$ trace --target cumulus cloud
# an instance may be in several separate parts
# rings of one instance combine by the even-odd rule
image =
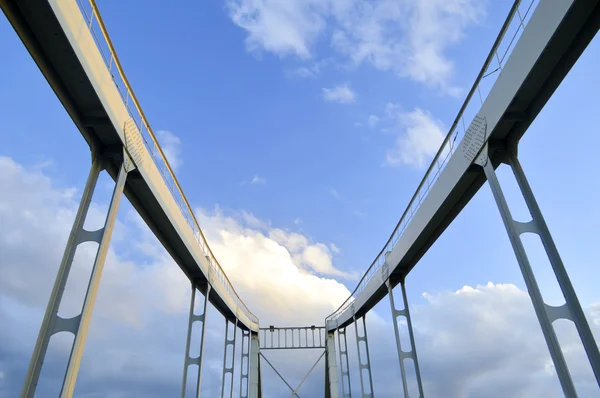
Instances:
[[[331,102],[335,102],[339,103],[344,104],[352,103],[356,101],[356,95],[350,88],[347,84],[343,84],[330,88],[322,88],[324,101]]]
[[[489,284],[433,294],[423,293],[426,302],[411,306],[417,350],[426,396],[441,397],[482,397],[486,398],[515,397],[541,398],[563,396],[550,356],[528,294],[512,284]],[[598,388],[574,327],[566,322],[556,322],[555,327],[580,397],[591,397],[597,395]],[[387,381],[399,376],[399,366],[389,367],[384,364],[398,363],[396,353],[381,344],[372,345],[371,351],[375,366],[376,388],[377,395],[392,396],[394,389],[402,386]],[[393,341],[393,329],[389,321],[378,317],[372,317],[370,325],[371,341]],[[596,339],[600,338],[600,327],[596,304],[586,311]],[[408,338],[405,324],[400,317],[402,340],[406,343]],[[418,396],[414,377],[411,381],[414,396]]]
[[[229,0],[227,4],[232,21],[247,31],[246,45],[249,51],[258,51],[263,50],[272,52],[281,56],[291,54],[303,59],[311,58],[310,48],[313,41],[326,25],[318,1],[309,1],[311,7],[306,7],[305,2],[258,0],[243,1]]]
[[[168,397],[179,394],[186,331],[190,288],[187,280],[143,222],[124,202],[105,267],[77,387],[79,395]],[[426,396],[499,398],[508,396],[540,398],[560,396],[559,386],[528,295],[513,285],[491,284],[425,295],[425,300],[411,307]],[[79,191],[70,187],[58,187],[41,171],[23,167],[8,158],[0,157],[0,184],[4,189],[0,204],[0,396],[12,397],[18,394],[77,205]],[[244,211],[227,216],[218,210],[212,211],[198,210],[199,220],[221,264],[242,298],[259,317],[263,325],[317,325],[350,294],[345,286],[309,267],[298,265],[297,261],[313,261],[329,267],[325,245],[312,243],[306,237],[275,228]],[[375,390],[378,397],[396,397],[400,387],[392,324],[373,310],[367,317]],[[595,396],[597,388],[574,329],[558,322],[557,331],[581,397]],[[223,340],[223,318],[209,307],[206,361],[203,395],[219,396]],[[43,396],[57,396],[70,340],[59,334],[52,339],[38,393]],[[95,247],[80,246],[65,293],[65,300],[83,299]],[[268,357],[292,384],[300,381],[318,354],[297,352],[291,362],[288,353],[268,352]],[[263,363],[265,396],[282,397],[290,392]],[[316,396],[322,394],[323,372],[321,364],[302,388],[301,395]],[[586,313],[597,339],[600,329],[600,305],[593,305]],[[349,337],[352,378],[358,380],[352,327]],[[90,215],[94,224],[102,220],[106,204],[94,203]],[[75,302],[60,309],[61,316],[79,310]],[[404,342],[406,334],[401,324]]]
[[[286,76],[292,78],[292,77],[303,78],[315,78],[321,74],[322,68],[328,64],[328,60],[321,60],[311,64],[299,66],[291,69],[286,70]]]
[[[138,215],[123,201],[119,219],[105,266],[77,389],[82,394],[101,391],[107,397],[134,396],[164,397],[177,395],[181,375],[190,291],[189,282]],[[56,187],[51,180],[40,171],[22,167],[9,158],[0,157],[0,183],[7,191],[0,199],[0,312],[0,370],[6,377],[0,379],[0,396],[17,396],[19,390],[76,210],[79,193],[77,189]],[[243,210],[228,218],[219,211],[209,212],[199,210],[199,219],[213,249],[238,292],[265,324],[290,325],[323,324],[324,320],[349,294],[348,288],[326,275],[342,273],[331,264],[331,255],[325,244],[313,243],[304,236],[276,229]],[[73,317],[79,312],[95,254],[95,244],[83,244],[78,249],[59,314]],[[222,351],[222,317],[211,309],[208,334],[204,390],[208,396],[216,396],[219,392]],[[59,371],[52,373],[51,369],[62,369],[70,344],[68,340],[53,338],[43,375],[52,385],[41,383],[39,393],[43,396],[55,396],[62,376]],[[297,362],[281,366],[291,377],[302,377],[314,359],[300,355]],[[92,222],[97,228],[103,221],[106,204],[94,202],[90,211]],[[273,384],[271,391],[286,391],[273,380],[266,380],[266,386]],[[302,388],[309,392],[320,386],[308,385]]]
[[[257,185],[258,184],[266,184],[266,182],[267,182],[265,178],[261,177],[257,174],[255,174],[249,181],[247,180],[241,182],[239,186],[243,186],[247,184]]]
[[[333,252],[337,254],[339,254],[341,251],[342,250],[333,243],[332,244],[331,242],[330,247],[332,251]]]
[[[443,131],[444,127],[441,122],[433,118],[430,113],[419,108],[415,108],[413,111],[405,112],[397,105],[393,104],[388,104],[386,110],[388,117],[392,121],[392,126],[389,130],[396,134],[397,137],[392,148],[387,151],[385,159],[386,164],[392,166],[405,164],[417,168],[421,168],[425,166],[428,160],[436,154],[443,140],[445,135]]]
[[[274,258],[267,264],[256,264],[257,269],[262,269],[257,274],[257,281],[245,275],[242,283],[262,284],[265,280],[264,275],[269,274],[271,278],[276,276],[278,269],[285,273],[285,283],[276,283],[284,288],[285,293],[291,287],[289,278],[305,286],[311,285],[303,280],[308,277],[310,282],[318,275],[356,279],[356,274],[343,271],[333,265],[331,249],[323,243],[313,243],[304,235],[282,229],[264,225],[260,227],[248,228],[245,222],[234,216],[227,216],[218,208],[211,212],[200,209],[196,210],[201,223],[207,231],[214,252],[219,253],[222,249],[222,256],[230,261],[223,260],[224,269],[235,263],[247,268],[242,258],[250,258],[254,255],[260,258],[259,253],[265,248],[274,252]],[[239,250],[231,252],[230,247],[235,245]],[[273,283],[267,278],[267,283]],[[283,296],[281,300],[287,300]]]
[[[257,174],[255,174],[251,181],[251,184],[265,184],[267,180],[261,177]]]
[[[171,132],[166,130],[160,130],[156,132],[157,139],[162,149],[164,154],[173,170],[175,170],[181,166],[183,162],[181,156],[182,148],[182,144],[181,140],[178,136]]]
[[[386,0],[227,0],[229,15],[233,22],[247,32],[246,44],[249,51],[269,51],[282,57],[290,55],[305,60],[315,56],[315,42],[320,39],[329,42],[340,58],[349,60],[354,65],[368,63],[380,70],[391,70],[399,75],[438,89],[451,95],[457,95],[460,91],[450,83],[455,67],[446,52],[464,37],[465,30],[484,19],[484,3],[473,0],[434,0],[428,1],[408,0],[404,1]]]
[[[367,122],[368,127],[373,128],[379,123],[379,117],[375,115],[372,114],[368,117]]]

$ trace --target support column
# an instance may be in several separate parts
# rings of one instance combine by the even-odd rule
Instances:
[[[341,383],[342,387],[342,398],[351,398],[351,383],[349,373],[349,364],[347,346],[346,332],[346,328],[338,328],[338,344],[340,360]]]
[[[358,323],[355,317],[354,322],[358,355],[359,369],[362,393],[362,398],[372,398],[374,397],[370,360],[365,316],[360,318],[362,321],[363,336],[359,335]],[[365,348],[365,358],[361,353],[360,344],[363,343]],[[363,374],[363,370],[367,370],[367,375]],[[366,391],[367,384],[369,387],[369,392]],[[368,377],[368,382],[364,379]]]
[[[335,336],[334,331],[327,331],[326,350],[326,391],[325,396],[328,398],[339,398],[338,376],[336,356],[335,341]]]
[[[250,340],[250,330],[242,330],[241,354],[240,377],[240,398],[248,398],[249,380],[249,362]]]
[[[249,398],[260,398],[262,395],[262,391],[260,373],[260,362],[259,357],[260,351],[259,338],[258,333],[254,332],[250,332],[250,370],[249,375],[250,383]]]
[[[225,339],[224,347],[223,366],[222,379],[221,398],[225,398],[226,395],[225,390],[225,379],[228,373],[230,374],[229,393],[229,397],[233,398],[234,384],[235,351],[235,346],[237,331],[237,319],[235,323],[231,323],[233,326],[233,337],[231,340],[229,337],[229,326],[230,322],[226,318]],[[228,347],[231,347],[231,355],[229,356],[231,359],[231,366],[228,366]]]
[[[42,366],[47,350],[51,336],[62,331],[68,331],[75,335],[60,395],[61,398],[72,397],[75,385],[100,280],[127,175],[134,167],[127,154],[123,152],[124,159],[119,172],[106,218],[104,227],[96,231],[88,231],[83,228],[98,176],[102,168],[102,159],[93,154],[92,164],[75,220],[70,234],[40,330],[21,393],[21,398],[29,398],[34,396]],[[77,246],[81,243],[93,241],[99,244],[88,287],[80,315],[67,319],[58,316],[58,312]]]
[[[597,383],[600,387],[600,352],[574,289],[540,209],[517,156],[513,153],[508,160],[532,217],[532,221],[535,225],[550,262],[566,302],[562,307],[553,307],[545,305],[547,311],[556,313],[550,316],[552,322],[561,318],[571,320],[575,325],[595,376]],[[568,311],[561,311],[563,308]]]
[[[48,348],[50,337],[56,333],[67,330],[75,333],[79,323],[79,316],[67,320],[58,316],[58,312],[77,246],[81,243],[91,241],[97,241],[102,230],[92,232],[82,229],[84,225],[100,171],[102,170],[101,159],[93,155],[92,163],[76,216],[72,227],[49,301],[39,332],[21,393],[21,398],[32,398],[35,394],[43,362]],[[67,321],[71,325],[66,325]]]
[[[195,299],[197,289],[193,282],[191,283],[192,289],[188,327],[184,365],[181,397],[184,398],[186,393],[187,383],[187,378],[188,370],[190,365],[198,365],[198,374],[197,378],[195,396],[199,397],[201,392],[202,374],[204,346],[206,327],[207,306],[209,301],[209,296],[211,287],[208,283],[207,285],[202,315],[194,315]],[[198,357],[191,357],[190,352],[190,345],[192,335],[193,323],[197,321],[202,322],[202,327],[200,337],[200,351]]]
[[[531,214],[532,220],[525,223],[514,221],[493,167],[487,156],[487,146],[475,163],[482,166],[489,183],[523,276],[552,359],[565,396],[570,397],[577,397],[576,391],[567,365],[552,323],[557,319],[568,319],[574,322],[581,338],[597,381],[600,385],[600,355],[584,315],[545,222],[535,199],[515,154],[510,155],[509,162]],[[566,303],[558,307],[549,306],[544,301],[536,280],[523,244],[520,235],[526,232],[534,233],[540,236],[564,296]]]
[[[389,278],[386,283],[390,300],[393,321],[401,373],[404,394],[405,398],[409,397],[406,369],[404,365],[404,360],[408,359],[412,359],[414,364],[419,394],[420,398],[424,397],[420,371],[418,363],[411,318],[410,315],[407,297],[405,289],[405,281],[401,280],[401,287],[403,296],[404,308],[403,310],[397,310],[394,303],[393,289],[389,280]],[[411,346],[411,351],[404,351],[401,346],[401,342],[397,317],[402,316],[406,318]]]

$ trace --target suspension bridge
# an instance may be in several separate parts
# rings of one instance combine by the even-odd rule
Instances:
[[[214,306],[225,318],[221,397],[234,396],[234,367],[239,366],[239,397],[262,397],[261,367],[270,366],[289,388],[291,397],[298,396],[305,379],[297,386],[290,385],[265,356],[268,350],[319,350],[323,352],[310,371],[324,358],[325,398],[376,397],[372,379],[365,315],[387,295],[392,313],[402,390],[397,395],[408,397],[412,381],[421,398],[424,394],[404,279],[443,232],[487,181],[490,187],[515,254],[565,397],[577,397],[577,392],[552,322],[565,318],[574,324],[596,380],[600,387],[600,353],[568,275],[519,160],[518,147],[521,138],[600,28],[600,0],[516,0],[443,142],[392,233],[348,299],[320,325],[263,326],[238,295],[207,242],[197,220],[125,74],[94,0],[0,0],[0,7],[91,149],[92,159],[89,174],[31,358],[20,397],[34,397],[51,336],[64,331],[74,334],[60,397],[73,396],[96,297],[121,198],[125,195],[189,280],[192,293],[182,379],[182,398],[193,384],[195,397],[201,392],[208,304]],[[99,243],[91,276],[80,314],[69,319],[57,315],[77,245],[86,242]],[[539,236],[565,299],[561,306],[551,306],[545,303],[520,236],[528,232]],[[83,228],[99,174],[104,169],[116,182],[103,228],[92,231]],[[527,223],[514,220],[495,170],[502,164],[509,165],[532,218]],[[357,350],[360,378],[350,381],[348,350]],[[198,366],[196,382],[188,383],[189,366]],[[190,352],[190,341],[200,340],[199,352]],[[347,333],[355,334],[356,347],[348,346]],[[197,293],[205,297],[200,308],[195,308]],[[394,289],[400,284],[401,299],[394,296]],[[241,344],[240,357],[235,358],[236,344]],[[407,375],[410,361],[415,374]]]

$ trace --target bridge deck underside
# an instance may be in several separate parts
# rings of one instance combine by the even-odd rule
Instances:
[[[489,133],[490,157],[494,168],[498,168],[505,154],[502,149],[510,147],[518,142],[600,28],[600,1],[574,1],[569,10],[519,87],[515,90],[509,105],[504,111]],[[394,287],[415,267],[421,258],[479,190],[486,181],[485,175],[480,167],[468,167],[445,196],[437,210],[427,215],[427,221],[418,233],[414,241],[397,262],[391,254],[390,273],[390,281]],[[365,290],[354,299],[357,305],[354,309],[357,318],[362,316],[388,294],[388,289],[379,274],[371,278],[375,288]],[[339,322],[327,325],[328,330],[349,325],[353,320],[351,309],[347,309],[339,318]],[[445,184],[444,173],[433,185]],[[462,156],[458,151],[452,157]],[[501,77],[496,83],[501,82]]]
[[[0,0],[0,6],[4,12],[59,99],[89,145],[103,155],[108,161],[105,165],[107,173],[116,180],[122,158],[123,143],[94,87],[67,37],[48,0]],[[127,180],[124,193],[130,202],[182,270],[198,287],[199,291],[205,292],[208,278],[202,271],[148,184],[137,171],[133,171]],[[219,295],[211,293],[210,300],[225,317],[234,323],[236,315]]]

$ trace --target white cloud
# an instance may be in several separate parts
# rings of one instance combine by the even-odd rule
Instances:
[[[367,125],[370,127],[368,128],[374,128],[378,124],[380,119],[379,118],[378,116],[372,114],[368,117],[367,121]]]
[[[455,64],[447,56],[448,49],[460,42],[466,29],[482,20],[484,13],[484,3],[474,0],[431,0],[427,1],[411,0],[400,1],[394,0],[228,0],[228,7],[231,20],[247,32],[246,44],[250,51],[268,51],[280,56],[293,55],[305,60],[314,56],[315,42],[319,39],[330,42],[332,47],[342,59],[348,59],[355,65],[368,63],[381,70],[391,70],[402,76],[440,90],[451,95],[459,95],[459,90],[451,84]]]
[[[341,199],[341,196],[337,190],[333,188],[330,188],[329,191],[330,195],[336,199]]]
[[[354,210],[353,213],[355,216],[360,217],[365,217],[367,214],[365,212],[358,210]]]
[[[101,391],[106,397],[131,396],[163,397],[176,395],[179,388],[189,301],[189,284],[180,270],[136,213],[127,211],[128,205],[123,201],[118,223],[112,240],[101,283],[77,388],[81,394]],[[16,396],[27,365],[77,205],[77,190],[56,188],[50,179],[39,171],[26,170],[10,159],[0,157],[0,183],[6,190],[0,201],[0,323],[8,326],[0,328],[0,371],[7,375],[0,383],[0,395]],[[239,294],[264,324],[291,325],[323,324],[324,319],[350,294],[346,287],[333,279],[317,275],[343,274],[331,262],[330,252],[324,244],[310,242],[305,236],[276,229],[245,211],[228,218],[219,211],[209,213],[199,210],[198,216],[213,249]],[[61,306],[61,315],[76,315],[83,297],[95,251],[94,245],[79,246],[64,297],[66,306]],[[207,362],[205,392],[210,397],[220,385],[222,349],[222,322],[217,313],[209,313],[209,320]],[[69,344],[52,344],[46,367],[64,366],[63,359]],[[286,371],[301,378],[312,360],[301,355],[296,362],[286,365]],[[90,216],[102,218],[98,205],[93,205]],[[38,392],[44,396],[57,395],[41,385]],[[45,374],[59,384],[62,375]]]
[[[267,182],[265,178],[261,177],[257,174],[255,174],[250,181],[246,180],[245,180],[240,183],[240,186],[243,186],[249,183],[250,184],[254,185],[261,184],[266,184],[266,182]]]
[[[356,101],[356,95],[350,88],[347,84],[342,84],[336,86],[332,88],[322,88],[324,101],[335,102],[345,104],[352,103]]]
[[[244,221],[235,216],[226,216],[218,209],[210,213],[198,208],[196,212],[212,249],[226,273],[240,295],[260,320],[262,324],[322,324],[325,317],[336,309],[349,294],[348,290],[341,284],[324,276],[347,276],[347,274],[334,267],[328,247],[321,243],[312,244],[304,235],[272,227],[262,230],[247,227]],[[302,302],[303,306],[298,306],[297,302]]]
[[[443,125],[441,122],[433,118],[430,113],[419,108],[415,108],[412,112],[403,112],[396,104],[388,104],[386,111],[388,115],[393,121],[394,125],[392,129],[398,134],[393,147],[387,151],[385,161],[389,165],[395,165],[406,164],[417,168],[421,168],[425,166],[427,161],[436,154],[444,138]]]
[[[182,144],[181,140],[178,136],[171,132],[166,130],[160,130],[156,132],[157,139],[161,147],[164,154],[173,170],[175,170],[181,166],[183,162],[181,156],[182,148]]]
[[[435,294],[423,293],[426,302],[411,306],[417,350],[426,396],[443,397],[480,397],[484,398],[519,397],[537,398],[562,396],[558,380],[553,368],[550,356],[528,294],[511,284],[489,284],[474,287],[466,286],[454,292],[443,292]],[[574,327],[565,323],[557,322],[555,326],[580,397],[596,397],[598,389]],[[371,349],[377,395],[393,396],[394,389],[402,386],[387,381],[399,376],[396,353],[384,344],[372,344]],[[391,322],[371,317],[370,341],[393,341],[393,328]],[[600,337],[598,306],[594,305],[587,313],[596,338]],[[404,321],[400,318],[402,339],[406,343],[407,337]],[[395,297],[401,297],[398,287]]]
[[[77,386],[80,395],[166,397],[179,393],[189,300],[189,283],[137,214],[128,211],[124,202],[118,227],[124,230],[114,234],[102,279]],[[512,284],[491,284],[423,295],[426,300],[410,299],[416,343],[426,396],[499,398],[514,397],[542,398],[560,396],[560,388],[528,295]],[[0,336],[0,395],[17,397],[76,208],[78,190],[57,187],[41,171],[25,169],[10,159],[0,157],[0,184],[5,190],[0,200]],[[308,269],[297,265],[295,255],[316,263],[327,264],[327,246],[311,243],[305,236],[277,229],[245,212],[228,217],[217,211],[198,211],[199,219],[217,256],[239,294],[265,325],[318,325],[350,292],[332,278],[320,277]],[[384,398],[396,397],[400,387],[398,363],[390,317],[383,318],[373,311],[368,316],[370,350],[376,396]],[[574,328],[560,321],[555,324],[580,397],[597,396],[597,387]],[[223,319],[212,308],[209,313],[203,393],[208,396],[218,396],[221,375]],[[69,301],[84,293],[94,252],[89,247],[76,256],[64,298]],[[300,380],[316,358],[294,352],[294,360],[268,355],[289,380]],[[65,353],[70,341],[53,338],[44,369],[60,369],[66,362]],[[263,381],[266,393],[280,397],[290,393],[264,366]],[[46,372],[37,395],[56,396],[50,384],[58,385],[64,376],[59,372]],[[316,372],[321,378],[309,378],[301,391],[306,397],[322,394],[322,372]],[[600,305],[595,304],[586,312],[596,339],[600,337]],[[349,333],[352,380],[358,380],[353,333]],[[105,206],[94,204],[91,216],[96,218]],[[61,315],[78,307],[72,303],[61,309]],[[407,337],[403,326],[400,331],[405,342]]]
[[[341,251],[342,250],[333,243],[330,244],[331,251],[337,254],[341,252]]]
[[[286,72],[287,76],[291,77],[310,78],[314,78],[317,76],[317,72],[316,72],[309,68],[304,66],[301,66],[294,69],[289,70]]]
[[[299,66],[295,68],[286,70],[286,74],[288,77],[311,78],[316,78],[321,72],[322,68],[328,64],[327,60],[320,60],[309,65]]]
[[[296,217],[298,218],[294,219],[294,221],[293,221],[295,225],[298,225],[302,223],[302,219],[300,217]]]
[[[307,7],[306,3],[301,1],[245,0],[238,1],[234,0],[228,0],[227,5],[231,19],[237,25],[246,30],[247,34],[246,43],[247,49],[254,52],[263,50],[272,52],[281,56],[292,54],[302,59],[307,59],[311,57],[310,47],[313,41],[325,26],[325,21],[317,1],[309,1],[311,5]]]
[[[255,174],[251,181],[251,184],[265,184],[267,180],[261,177],[257,174]]]

